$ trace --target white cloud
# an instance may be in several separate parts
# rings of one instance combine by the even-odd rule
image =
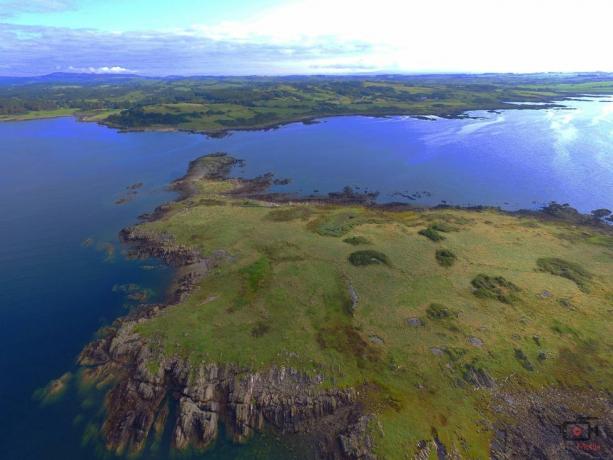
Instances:
[[[119,66],[85,67],[79,67],[69,66],[68,69],[73,72],[89,73],[100,74],[115,74],[132,73],[136,73],[136,71],[132,70]]]
[[[0,58],[11,74],[41,74],[58,66],[64,70],[71,64],[78,71],[97,73],[121,73],[133,68],[145,74],[263,74],[385,72],[488,72],[613,71],[613,61],[610,57],[610,19],[613,15],[612,0],[360,0],[294,0],[269,8],[243,20],[194,25],[188,28],[177,29],[106,32],[101,30],[9,24],[0,22]],[[49,8],[56,9],[74,3],[69,0],[50,0]],[[32,5],[43,4],[44,0],[34,0]]]
[[[613,15],[613,3],[609,0],[429,0],[379,0],[375,2],[360,0],[302,0],[288,3],[266,10],[246,20],[222,22],[214,25],[193,26],[193,31],[210,39],[263,44],[341,45],[345,47],[352,43],[370,46],[370,52],[355,58],[363,66],[380,69],[415,71],[485,71],[508,72],[599,70],[613,70],[613,60],[609,59],[610,19]],[[309,63],[314,69],[334,65],[334,56],[324,56]],[[346,61],[342,67],[352,64]]]

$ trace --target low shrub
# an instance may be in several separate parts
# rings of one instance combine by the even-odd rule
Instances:
[[[386,255],[380,252],[372,250],[363,250],[354,252],[348,257],[349,262],[355,266],[363,266],[376,264],[380,264],[389,265],[389,261]]]
[[[533,371],[534,369],[533,365],[531,363],[528,359],[524,352],[520,349],[516,348],[514,350],[514,355],[516,359],[525,369],[529,371]]]
[[[455,315],[445,306],[441,304],[437,303],[432,303],[426,310],[427,315],[430,319],[437,320],[449,318]]]
[[[474,289],[473,293],[478,297],[483,298],[490,298],[495,299],[501,302],[510,304],[518,300],[517,294],[521,289],[513,283],[500,276],[494,277],[483,274],[478,274],[471,282]]]
[[[457,258],[454,253],[449,250],[445,249],[441,249],[436,251],[436,260],[441,266],[448,267],[452,266],[455,262]]]
[[[270,328],[270,326],[264,322],[262,321],[258,321],[258,323],[253,327],[251,332],[252,336],[257,338],[262,336],[269,332]]]
[[[344,239],[343,242],[355,246],[362,245],[366,245],[370,244],[370,241],[364,237],[358,236],[355,236]]]
[[[426,237],[435,242],[444,240],[446,238],[440,234],[437,230],[432,227],[427,228],[419,231],[418,233],[421,235]]]

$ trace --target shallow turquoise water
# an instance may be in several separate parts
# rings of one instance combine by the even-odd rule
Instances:
[[[379,201],[407,201],[418,204],[492,204],[511,209],[536,207],[551,200],[567,202],[584,211],[613,205],[613,102],[569,102],[570,110],[526,110],[471,114],[484,118],[428,121],[403,118],[338,117],[313,125],[293,124],[274,131],[242,132],[220,139],[180,133],[120,133],[94,124],[79,123],[71,118],[0,124],[0,376],[0,459],[78,459],[97,458],[93,446],[81,444],[87,420],[96,411],[69,393],[62,403],[41,408],[31,397],[35,389],[73,368],[75,357],[97,329],[125,312],[125,296],[112,290],[114,285],[137,283],[161,296],[173,272],[154,261],[127,261],[122,257],[116,234],[123,227],[137,222],[137,216],[174,196],[163,189],[168,182],[184,173],[189,160],[210,152],[226,151],[247,162],[233,173],[249,177],[271,171],[279,178],[292,178],[291,184],[273,189],[300,194],[338,192],[345,185],[380,191]],[[261,439],[244,449],[223,442],[205,457],[218,458],[288,456],[283,447],[269,439]],[[126,194],[126,186],[140,181],[145,184],[132,201],[120,206],[113,202]],[[163,443],[159,450],[147,454],[147,458],[168,458],[168,451]],[[393,193],[421,193],[421,198],[409,200]],[[81,244],[87,237],[94,241],[88,248]],[[114,256],[109,256],[109,244],[115,248]]]

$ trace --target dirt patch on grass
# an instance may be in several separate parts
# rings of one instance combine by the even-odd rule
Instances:
[[[333,349],[346,356],[353,356],[357,361],[358,366],[362,368],[367,366],[380,360],[380,352],[366,340],[362,336],[356,328],[350,325],[337,325],[325,327],[318,331],[317,342],[322,349]]]

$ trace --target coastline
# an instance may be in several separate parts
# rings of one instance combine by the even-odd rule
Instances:
[[[22,118],[18,116],[13,118],[0,118],[0,122],[28,121],[66,117],[73,117],[81,122],[91,122],[116,130],[121,133],[138,132],[179,132],[204,135],[213,138],[219,138],[231,135],[232,132],[253,131],[266,131],[275,130],[294,123],[312,124],[328,118],[357,116],[358,117],[384,118],[395,117],[409,117],[421,120],[436,121],[435,117],[446,119],[461,119],[470,118],[467,112],[480,111],[496,112],[506,110],[532,110],[561,109],[567,108],[562,103],[566,101],[572,101],[588,95],[582,93],[542,97],[540,101],[507,101],[494,105],[467,107],[460,109],[447,111],[422,113],[409,110],[401,111],[392,110],[381,112],[353,111],[315,114],[292,117],[283,120],[260,124],[214,129],[192,129],[169,125],[134,127],[127,127],[111,122],[106,119],[94,119],[95,114],[80,111],[76,109],[65,109],[73,111],[70,113],[46,116],[33,116],[29,118]],[[610,94],[602,94],[594,97],[606,97]]]
[[[141,305],[125,316],[116,319],[110,327],[105,328],[104,336],[86,345],[77,360],[86,381],[104,385],[114,381],[119,383],[110,390],[106,402],[107,417],[103,427],[107,449],[118,454],[140,452],[145,446],[148,432],[167,422],[168,410],[161,407],[168,392],[180,388],[183,395],[178,402],[178,412],[174,428],[172,446],[180,451],[188,447],[205,450],[217,439],[220,424],[224,425],[234,443],[246,443],[254,434],[270,429],[284,435],[302,435],[312,440],[320,457],[374,459],[368,426],[371,416],[364,412],[359,389],[322,387],[323,376],[310,376],[295,369],[273,366],[260,371],[230,364],[204,363],[196,366],[175,356],[161,356],[152,351],[149,344],[134,335],[133,328],[139,323],[180,302],[190,295],[201,280],[229,255],[222,249],[205,258],[191,249],[174,245],[169,241],[140,234],[137,225],[120,231],[120,240],[129,247],[128,258],[157,258],[176,269],[176,274],[163,304]],[[186,175],[172,182],[169,188],[180,193],[175,202],[185,201],[195,194],[192,183],[204,177],[219,178],[226,177],[230,166],[237,163],[234,159],[213,171],[202,169],[197,159],[191,162]],[[143,217],[143,221],[152,222],[163,218],[169,210],[168,203],[159,206],[150,214]],[[236,181],[248,190],[261,189],[262,183],[242,179]],[[215,154],[224,159],[225,154]]]

